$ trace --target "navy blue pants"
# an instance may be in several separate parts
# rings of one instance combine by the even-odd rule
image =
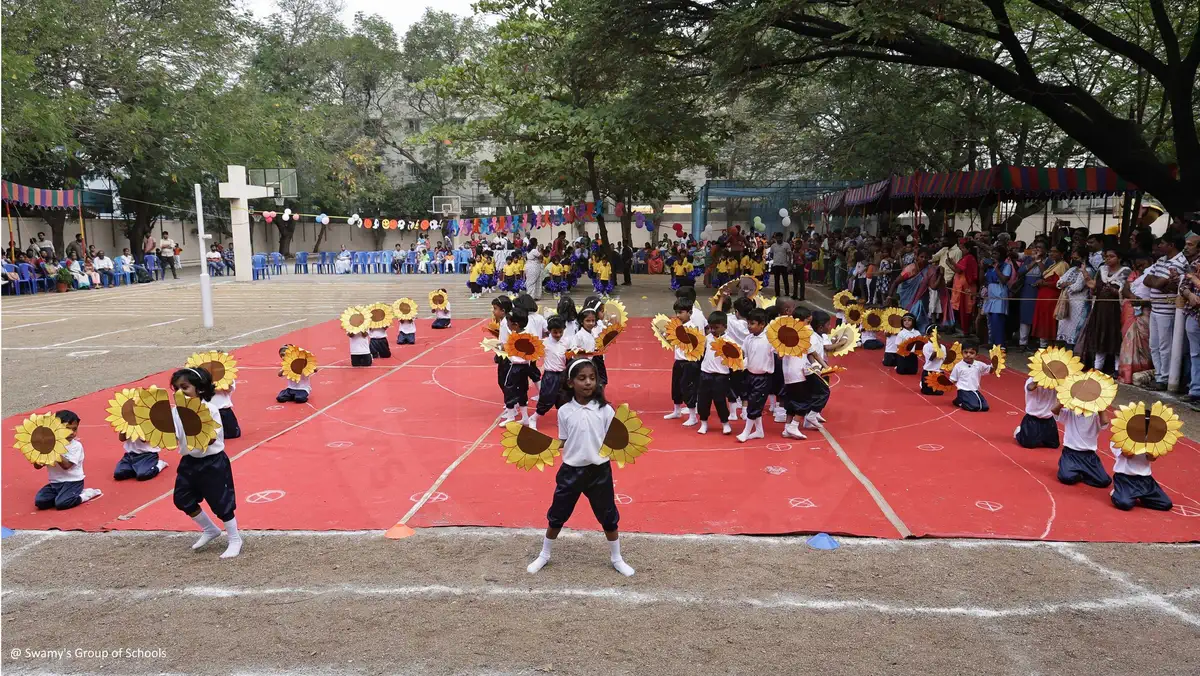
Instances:
[[[774,374],[756,374],[747,372],[745,380],[747,393],[745,401],[749,419],[754,420],[761,418],[766,401],[771,391],[771,382]]]
[[[988,340],[989,346],[998,345],[1003,346],[1005,342],[1007,315],[1004,313],[987,313]]]
[[[862,349],[873,350],[877,350],[882,349],[885,347],[883,342],[875,339],[871,339],[863,342],[862,345]]]
[[[671,394],[673,404],[691,407],[695,407],[697,402],[697,384],[700,368],[700,363],[686,360],[675,360],[672,371]]]
[[[809,412],[808,403],[810,392],[809,379],[795,383],[785,384],[781,402],[789,416],[800,415],[805,415]]]
[[[451,324],[451,319],[448,317],[442,317],[438,318],[435,318],[432,324],[431,328],[436,329],[442,329],[449,328]]]
[[[1039,418],[1025,413],[1014,439],[1024,448],[1058,448],[1060,443],[1057,425],[1054,418]]]
[[[528,395],[530,368],[530,364],[524,363],[510,363],[509,368],[505,378],[505,382],[503,387],[505,404],[505,408],[522,407],[528,405]]]
[[[38,510],[54,508],[60,510],[70,509],[82,503],[80,495],[84,487],[84,480],[75,481],[50,483],[40,489],[35,496],[35,505]]]
[[[415,333],[409,333],[399,332],[397,335],[396,345],[411,345],[415,344]]]
[[[698,404],[698,418],[702,421],[707,421],[711,408],[715,404],[717,415],[721,423],[727,423],[729,419],[729,411],[727,403],[727,399],[729,392],[730,378],[728,374],[700,372],[697,398]]]
[[[546,415],[552,407],[557,409],[562,393],[565,374],[561,371],[545,371],[542,375],[539,398],[536,408],[536,415]]]
[[[611,463],[578,467],[562,464],[556,474],[556,486],[552,503],[547,514],[549,528],[561,528],[571,516],[581,494],[586,495],[597,520],[605,531],[616,531],[619,523],[619,513],[616,505]]]
[[[369,342],[372,358],[391,358],[391,352],[389,342],[385,336],[380,338],[370,338]]]
[[[369,354],[351,354],[351,366],[358,367],[368,367],[372,365],[373,361],[372,355],[368,353]]]
[[[1111,495],[1112,504],[1122,510],[1127,511],[1139,504],[1144,507],[1155,510],[1164,511],[1170,510],[1173,505],[1171,500],[1160,487],[1152,476],[1131,475],[1120,473],[1113,473],[1113,491]]]
[[[1095,451],[1077,451],[1064,446],[1061,453],[1057,477],[1061,483],[1072,485],[1081,481],[1087,485],[1094,487],[1101,488],[1109,486],[1112,482]]]
[[[125,480],[135,478],[139,481],[149,480],[157,476],[160,472],[158,465],[160,459],[158,453],[134,453],[126,452],[118,462],[114,470],[114,480]]]
[[[958,390],[955,398],[952,404],[965,411],[972,412],[985,412],[989,410],[988,403],[981,393],[977,391],[968,391]]]
[[[745,370],[731,371],[730,378],[730,383],[728,395],[728,400],[732,402],[740,399],[744,401],[748,395],[746,383],[746,377],[747,373]]]
[[[884,357],[883,355],[882,365],[886,367],[895,367],[898,362],[898,354],[894,352],[885,352]]]
[[[281,403],[290,402],[301,404],[306,403],[309,397],[309,392],[305,390],[286,388],[277,395],[277,402]]]
[[[215,454],[198,458],[188,455],[182,456],[177,470],[173,501],[177,508],[190,516],[196,514],[201,508],[201,501],[207,502],[216,517],[223,522],[231,520],[234,516],[236,505],[236,497],[233,477],[229,458],[223,451]]]
[[[901,375],[913,375],[918,373],[918,357],[914,353],[906,357],[897,354],[895,366],[896,374]]]
[[[220,420],[223,431],[223,437],[226,439],[235,439],[241,436],[240,426],[232,407],[227,407],[219,409]]]

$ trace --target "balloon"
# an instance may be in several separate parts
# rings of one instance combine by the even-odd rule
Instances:
[[[272,211],[267,211],[262,213],[264,219],[267,223],[271,223],[276,216],[276,212]]]
[[[785,208],[781,208],[778,213],[781,218],[787,218],[789,214],[788,210]]]
[[[791,217],[784,216],[781,221],[782,226],[785,228],[790,227],[790,226],[792,222],[790,218]]]
[[[760,233],[766,231],[766,225],[760,220],[755,223],[755,230]]]
[[[623,202],[617,202],[615,208],[615,215],[618,217],[622,217],[624,214],[624,208],[625,206]]]
[[[285,209],[282,215],[282,220],[286,222],[287,221],[291,220],[292,212],[289,207],[288,209]]]
[[[358,213],[354,213],[346,220],[349,225],[362,225],[362,220]]]
[[[753,220],[753,222],[757,228],[758,225],[762,223],[762,219],[761,216],[755,216]]]

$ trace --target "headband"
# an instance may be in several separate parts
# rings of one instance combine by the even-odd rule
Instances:
[[[585,363],[594,367],[594,364],[590,358],[579,358],[570,365],[568,369],[568,379],[572,378],[574,370],[579,366]]]
[[[203,377],[199,371],[194,368],[189,367],[185,367],[187,371],[188,370],[192,372],[202,379]]]

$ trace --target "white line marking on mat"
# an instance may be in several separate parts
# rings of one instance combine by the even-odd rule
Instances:
[[[496,427],[496,422],[501,417],[497,416],[491,420],[483,433],[457,458],[448,466],[433,484],[399,521],[398,523],[404,525],[425,505],[453,470],[472,454],[493,431]]]
[[[230,458],[231,462],[240,458],[264,444],[285,434],[318,417],[323,413],[380,381],[397,372],[405,366],[448,343],[481,324],[486,320],[481,319],[462,332],[457,333],[432,346],[347,394],[288,427],[249,446],[234,456]],[[125,520],[131,518],[139,512],[172,495],[173,489],[116,518],[120,520]]]
[[[1055,548],[1059,553],[1071,560],[1091,568],[1096,571],[1103,574],[1146,600],[1146,604],[1163,612],[1174,616],[1186,623],[1200,628],[1200,617],[1184,610],[1167,601],[1162,595],[1154,593],[1145,587],[1131,581],[1127,574],[1104,566],[1094,561],[1068,544],[1063,544]]]
[[[2,330],[18,329],[23,328],[48,324],[52,324],[66,321],[70,318],[60,318],[58,319],[31,323],[14,326],[4,326]]]
[[[882,494],[849,457],[833,436],[822,426],[819,431],[829,443],[841,461],[867,491],[881,511],[903,538],[912,538],[912,532],[898,516]]]

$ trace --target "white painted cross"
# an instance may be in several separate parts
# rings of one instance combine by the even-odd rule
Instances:
[[[251,185],[246,182],[246,167],[237,165],[227,165],[228,182],[219,183],[219,197],[230,200],[231,216],[231,227],[233,235],[236,281],[243,282],[252,280],[252,244],[250,228],[248,199],[270,197],[274,196],[274,188]]]

